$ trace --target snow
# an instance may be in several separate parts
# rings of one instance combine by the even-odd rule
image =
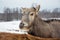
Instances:
[[[40,18],[43,20],[53,20],[51,19],[56,20],[60,20],[60,18]]]
[[[12,21],[8,22],[0,22],[0,32],[4,32],[11,33],[23,34],[27,34],[28,33],[24,30],[19,29],[19,25],[21,21]]]

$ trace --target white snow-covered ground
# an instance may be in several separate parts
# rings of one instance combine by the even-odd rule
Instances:
[[[21,21],[12,21],[8,22],[0,22],[0,32],[4,32],[11,33],[23,34],[27,34],[28,33],[24,31],[26,30],[21,30],[19,29],[19,25]]]

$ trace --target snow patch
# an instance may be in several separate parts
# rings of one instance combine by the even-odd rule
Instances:
[[[21,21],[11,21],[9,22],[0,22],[0,32],[4,32],[13,33],[22,34],[26,34],[28,33],[24,30],[20,30],[19,27],[19,25]]]

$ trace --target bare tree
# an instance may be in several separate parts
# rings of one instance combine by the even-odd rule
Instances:
[[[4,14],[5,17],[4,18],[5,21],[11,21],[12,17],[11,19],[11,10],[9,8],[5,8],[4,11],[5,16]]]

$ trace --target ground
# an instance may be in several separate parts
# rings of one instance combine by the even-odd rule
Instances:
[[[20,36],[22,37],[21,35],[27,34],[27,32],[24,32],[24,30],[23,31],[19,29],[19,24],[20,24],[20,21],[9,21],[9,22],[0,22],[0,40],[21,40],[19,39],[20,38]],[[23,36],[23,37],[25,37]]]
[[[0,40],[60,40],[60,39],[56,38],[42,38],[34,36],[29,34],[23,30],[23,31],[19,29],[19,25],[20,21],[12,21],[8,22],[0,22]]]

